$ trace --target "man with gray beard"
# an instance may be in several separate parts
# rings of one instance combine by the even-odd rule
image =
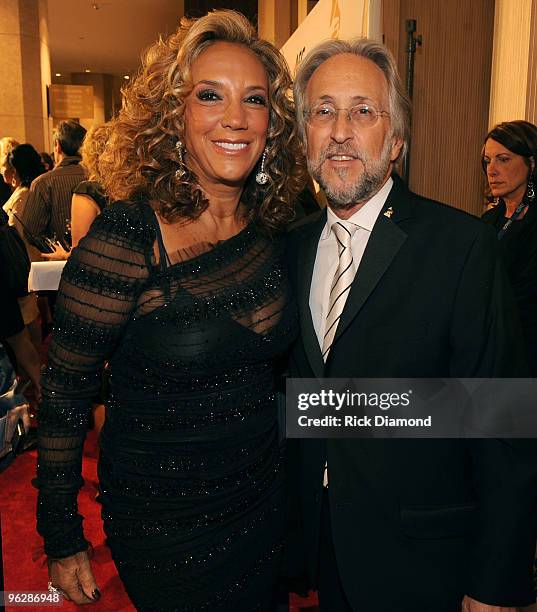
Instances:
[[[515,306],[498,259],[495,235],[477,219],[456,209],[412,194],[394,172],[394,164],[407,148],[410,106],[389,52],[381,45],[364,39],[351,42],[329,41],[313,49],[299,67],[294,92],[299,128],[303,135],[309,170],[327,194],[328,209],[303,220],[289,235],[289,267],[299,306],[302,333],[290,357],[290,375],[299,378],[424,378],[525,376],[526,370]],[[511,612],[534,601],[531,585],[537,503],[537,462],[534,443],[526,441],[442,439],[341,439],[289,441],[289,458],[294,526],[290,533],[289,558],[295,560],[294,574],[304,573],[319,593],[321,612]]]

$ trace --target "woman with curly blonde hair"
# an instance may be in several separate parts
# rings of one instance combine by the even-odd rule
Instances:
[[[102,185],[103,180],[100,169],[100,159],[106,147],[110,133],[111,127],[108,122],[91,128],[86,135],[81,148],[81,164],[87,172],[87,180],[79,184],[74,190],[71,205],[71,234],[72,248],[76,247],[80,241],[88,232],[92,222],[103,210],[109,202]]]
[[[235,11],[216,11],[195,21],[184,20],[176,33],[147,50],[140,72],[124,92],[124,105],[98,163],[106,191],[113,203],[104,210],[66,264],[56,308],[56,332],[50,348],[40,416],[38,531],[43,535],[49,560],[50,586],[80,605],[101,597],[92,573],[76,499],[81,485],[80,462],[87,412],[100,383],[100,371],[105,359],[109,364],[110,388],[101,440],[100,491],[107,542],[127,591],[138,610],[177,610],[246,611],[271,609],[282,544],[282,474],[274,385],[276,360],[287,351],[297,332],[297,318],[286,275],[281,233],[294,215],[292,202],[302,185],[303,170],[288,92],[291,82],[284,59],[272,45],[259,39],[249,22]]]

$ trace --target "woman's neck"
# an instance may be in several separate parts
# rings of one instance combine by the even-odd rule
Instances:
[[[246,222],[245,207],[239,202],[231,206],[225,206],[220,202],[215,204],[210,202],[209,206],[200,216],[198,221],[205,230],[208,237],[213,241],[224,240],[237,233],[242,230]]]
[[[202,188],[208,200],[209,204],[207,208],[200,217],[200,220],[214,231],[226,235],[230,233],[235,233],[236,229],[241,229],[244,224],[245,214],[244,206],[240,203],[240,197],[243,189],[220,184],[218,185],[212,185],[207,189],[205,185]]]
[[[516,209],[523,200],[526,191],[526,187],[527,186],[523,185],[515,191],[507,195],[502,198],[506,206],[506,217],[510,218],[514,213]]]
[[[520,202],[518,201],[504,199],[504,200],[506,207],[506,211],[505,215],[507,218],[511,218]]]

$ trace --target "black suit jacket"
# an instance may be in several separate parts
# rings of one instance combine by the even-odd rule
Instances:
[[[478,600],[495,605],[526,605],[532,601],[531,572],[535,542],[537,467],[534,441],[480,440],[337,439],[290,441],[291,490],[297,492],[300,512],[294,525],[292,559],[304,551],[303,561],[313,585],[316,576],[323,466],[329,462],[329,492],[336,557],[344,588],[353,609],[362,612],[435,612],[460,610],[460,602],[466,593]],[[524,376],[526,372],[517,314],[498,258],[495,234],[479,220],[452,208],[411,194],[396,176],[393,188],[375,225],[351,289],[326,364],[322,360],[309,309],[310,286],[319,237],[326,220],[326,211],[312,216],[295,228],[289,236],[289,265],[299,304],[302,334],[292,353],[289,373],[295,377],[462,377]],[[390,207],[393,211],[391,218],[383,214]]]

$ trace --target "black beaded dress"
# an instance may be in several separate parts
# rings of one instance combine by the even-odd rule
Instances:
[[[242,611],[268,610],[282,546],[282,473],[274,388],[274,363],[296,336],[297,321],[284,270],[282,241],[268,239],[253,222],[238,234],[186,260],[156,266],[153,247],[159,234],[154,214],[146,204],[116,204],[104,210],[66,264],[56,308],[54,337],[49,351],[49,367],[43,381],[44,399],[40,412],[38,530],[45,540],[45,552],[52,557],[64,557],[87,548],[75,499],[81,486],[81,454],[91,399],[99,390],[103,362],[108,361],[110,386],[99,464],[100,494],[105,530],[115,563],[131,599],[139,610]]]

